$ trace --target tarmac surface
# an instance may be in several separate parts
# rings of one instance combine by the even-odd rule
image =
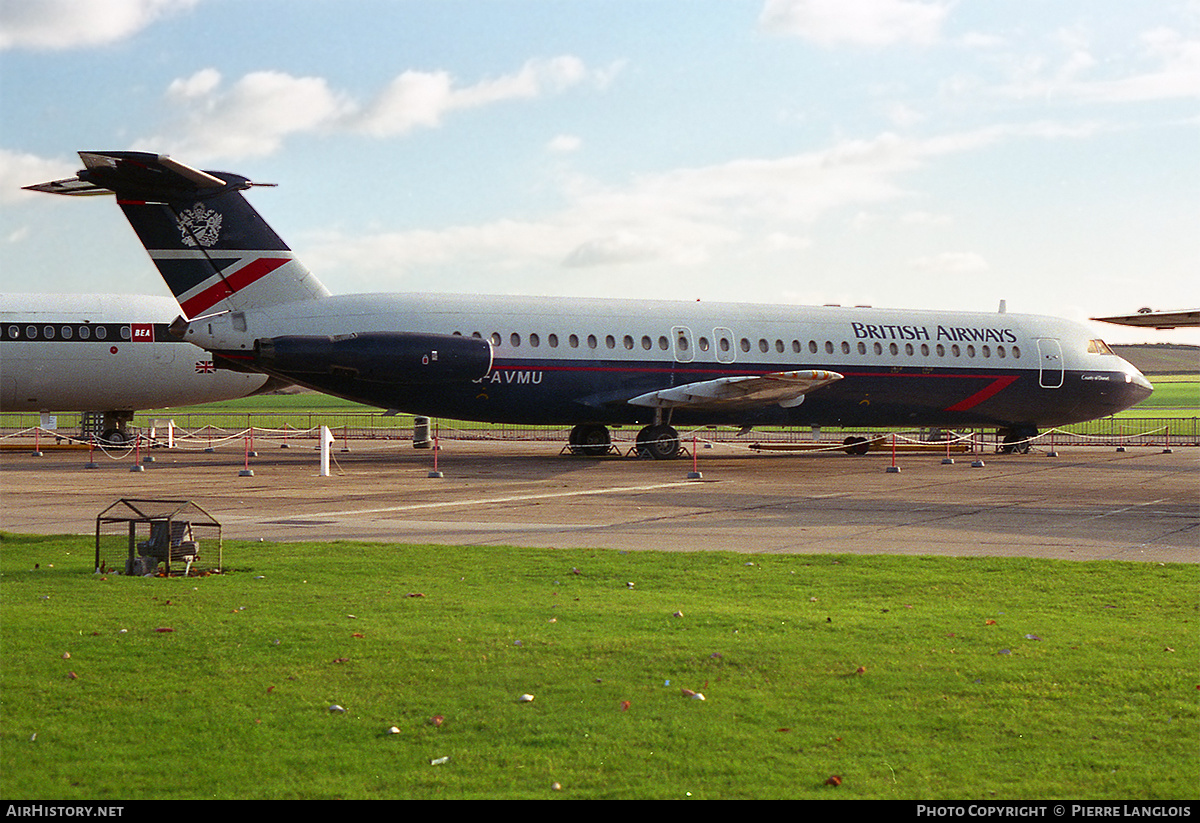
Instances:
[[[475,545],[791,553],[839,553],[1019,557],[1200,563],[1200,448],[1131,447],[1124,452],[1101,446],[1064,447],[1056,455],[953,455],[954,464],[945,465],[939,452],[901,453],[897,472],[888,472],[890,455],[757,453],[720,446],[697,450],[699,479],[689,479],[693,460],[562,457],[557,443],[444,441],[437,455],[441,477],[430,477],[435,453],[403,443],[362,442],[334,448],[330,477],[319,477],[319,456],[312,444],[268,445],[247,461],[254,476],[240,476],[247,464],[241,443],[217,451],[154,450],[151,463],[95,453],[96,469],[86,469],[88,451],[46,449],[41,458],[11,447],[0,454],[0,529],[20,533],[94,533],[97,514],[120,498],[192,500],[222,523],[223,538],[273,541],[348,540]]]

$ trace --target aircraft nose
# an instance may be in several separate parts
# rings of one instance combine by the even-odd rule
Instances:
[[[1149,381],[1138,369],[1125,360],[1126,399],[1129,401],[1127,407],[1135,405],[1143,401],[1153,393],[1154,387]]]

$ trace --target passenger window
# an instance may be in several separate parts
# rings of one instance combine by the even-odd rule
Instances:
[[[938,357],[945,357],[945,349],[943,344],[938,343],[935,350]]]
[[[794,353],[800,353],[802,350],[802,346],[798,340],[793,340],[791,343],[791,348]]]
[[[815,353],[818,351],[817,342],[810,340],[808,344],[808,348],[810,353]]]
[[[73,335],[72,327],[68,326],[64,326],[61,331],[61,334],[64,339],[71,339]]]
[[[984,345],[981,349],[982,356],[985,358],[990,358],[991,354],[990,347]]]
[[[1004,346],[997,346],[997,354],[999,358],[1006,358],[1006,350]]]
[[[834,347],[831,341],[825,341],[825,352],[828,354],[832,354],[834,351]]]
[[[841,344],[841,349],[842,353],[846,355],[850,354],[851,349],[849,343],[844,340]]]
[[[896,343],[890,343],[889,346],[889,351],[892,356],[898,355],[899,351],[898,347]]]
[[[658,345],[660,350],[665,351],[670,348],[669,339],[665,336],[660,336],[658,341]]]
[[[1016,346],[1012,346],[1012,358],[1020,358],[1020,349]]]
[[[968,345],[967,349],[967,353],[968,357],[973,358],[975,357],[975,349],[973,345]]]
[[[710,350],[710,343],[707,337],[702,336],[698,340],[698,346],[701,351],[706,352]]]
[[[769,351],[769,346],[768,342],[764,339],[760,339],[758,342],[758,346],[761,352],[766,353]]]
[[[37,339],[37,330],[35,326],[30,325],[26,329],[26,337],[29,339]]]
[[[548,343],[551,348],[558,348],[558,338],[556,334],[552,333],[548,335]]]
[[[531,333],[529,336],[529,343],[531,347],[538,347],[540,344],[540,339],[539,335],[535,333]]]
[[[951,345],[951,353],[953,357],[960,357],[961,353],[960,347],[956,344]]]
[[[616,346],[616,340],[612,334],[606,336],[605,342],[608,349],[614,349]]]
[[[647,351],[651,350],[653,344],[649,336],[643,336],[641,340],[642,349]]]
[[[598,345],[598,340],[594,334],[589,334],[587,338],[587,344],[590,349],[596,349]]]
[[[510,344],[514,347],[519,347],[521,343],[521,336],[517,333],[512,333],[510,336]]]
[[[743,352],[750,352],[750,341],[746,338],[742,338],[740,342],[740,347]]]
[[[876,341],[873,345],[873,350],[875,355],[882,355],[883,350],[882,348],[882,344]]]
[[[866,344],[860,341],[857,345],[857,350],[859,355],[866,355]]]
[[[493,346],[498,347],[502,344],[502,339],[498,332],[493,332],[490,337],[490,341]]]
[[[107,335],[107,329],[103,326],[98,326],[95,331],[96,339],[101,340],[106,339]]]
[[[86,326],[81,326],[79,330],[79,338],[85,340],[90,338],[90,329]]]
[[[578,348],[579,344],[579,337],[573,333],[569,335],[568,341],[570,348]]]
[[[634,341],[632,337],[626,334],[623,338],[623,345],[626,350],[632,350],[634,347]]]
[[[928,357],[930,352],[928,345],[923,343],[921,346],[921,353],[923,357]]]

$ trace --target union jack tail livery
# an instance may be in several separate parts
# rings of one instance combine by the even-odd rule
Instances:
[[[79,152],[85,168],[72,178],[26,187],[31,190],[68,195],[113,194],[188,319],[218,311],[241,310],[330,296],[328,292],[240,193],[256,184],[242,176],[221,172],[204,172],[154,153],[121,151],[115,152]]]

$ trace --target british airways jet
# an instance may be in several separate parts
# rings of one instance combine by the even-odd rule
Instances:
[[[490,422],[571,425],[570,450],[580,454],[606,454],[612,426],[639,425],[638,450],[655,458],[672,458],[681,451],[676,426],[716,425],[997,427],[1013,443],[1046,428],[1111,415],[1148,397],[1153,387],[1135,367],[1116,355],[1084,325],[1052,317],[1017,314],[599,299],[431,294],[331,295],[240,194],[256,184],[241,175],[195,169],[162,154],[122,152],[80,152],[84,167],[75,177],[27,187],[33,190],[71,195],[112,193],[183,310],[172,328],[177,335],[211,352],[219,366],[269,375],[361,403],[421,415]]]

